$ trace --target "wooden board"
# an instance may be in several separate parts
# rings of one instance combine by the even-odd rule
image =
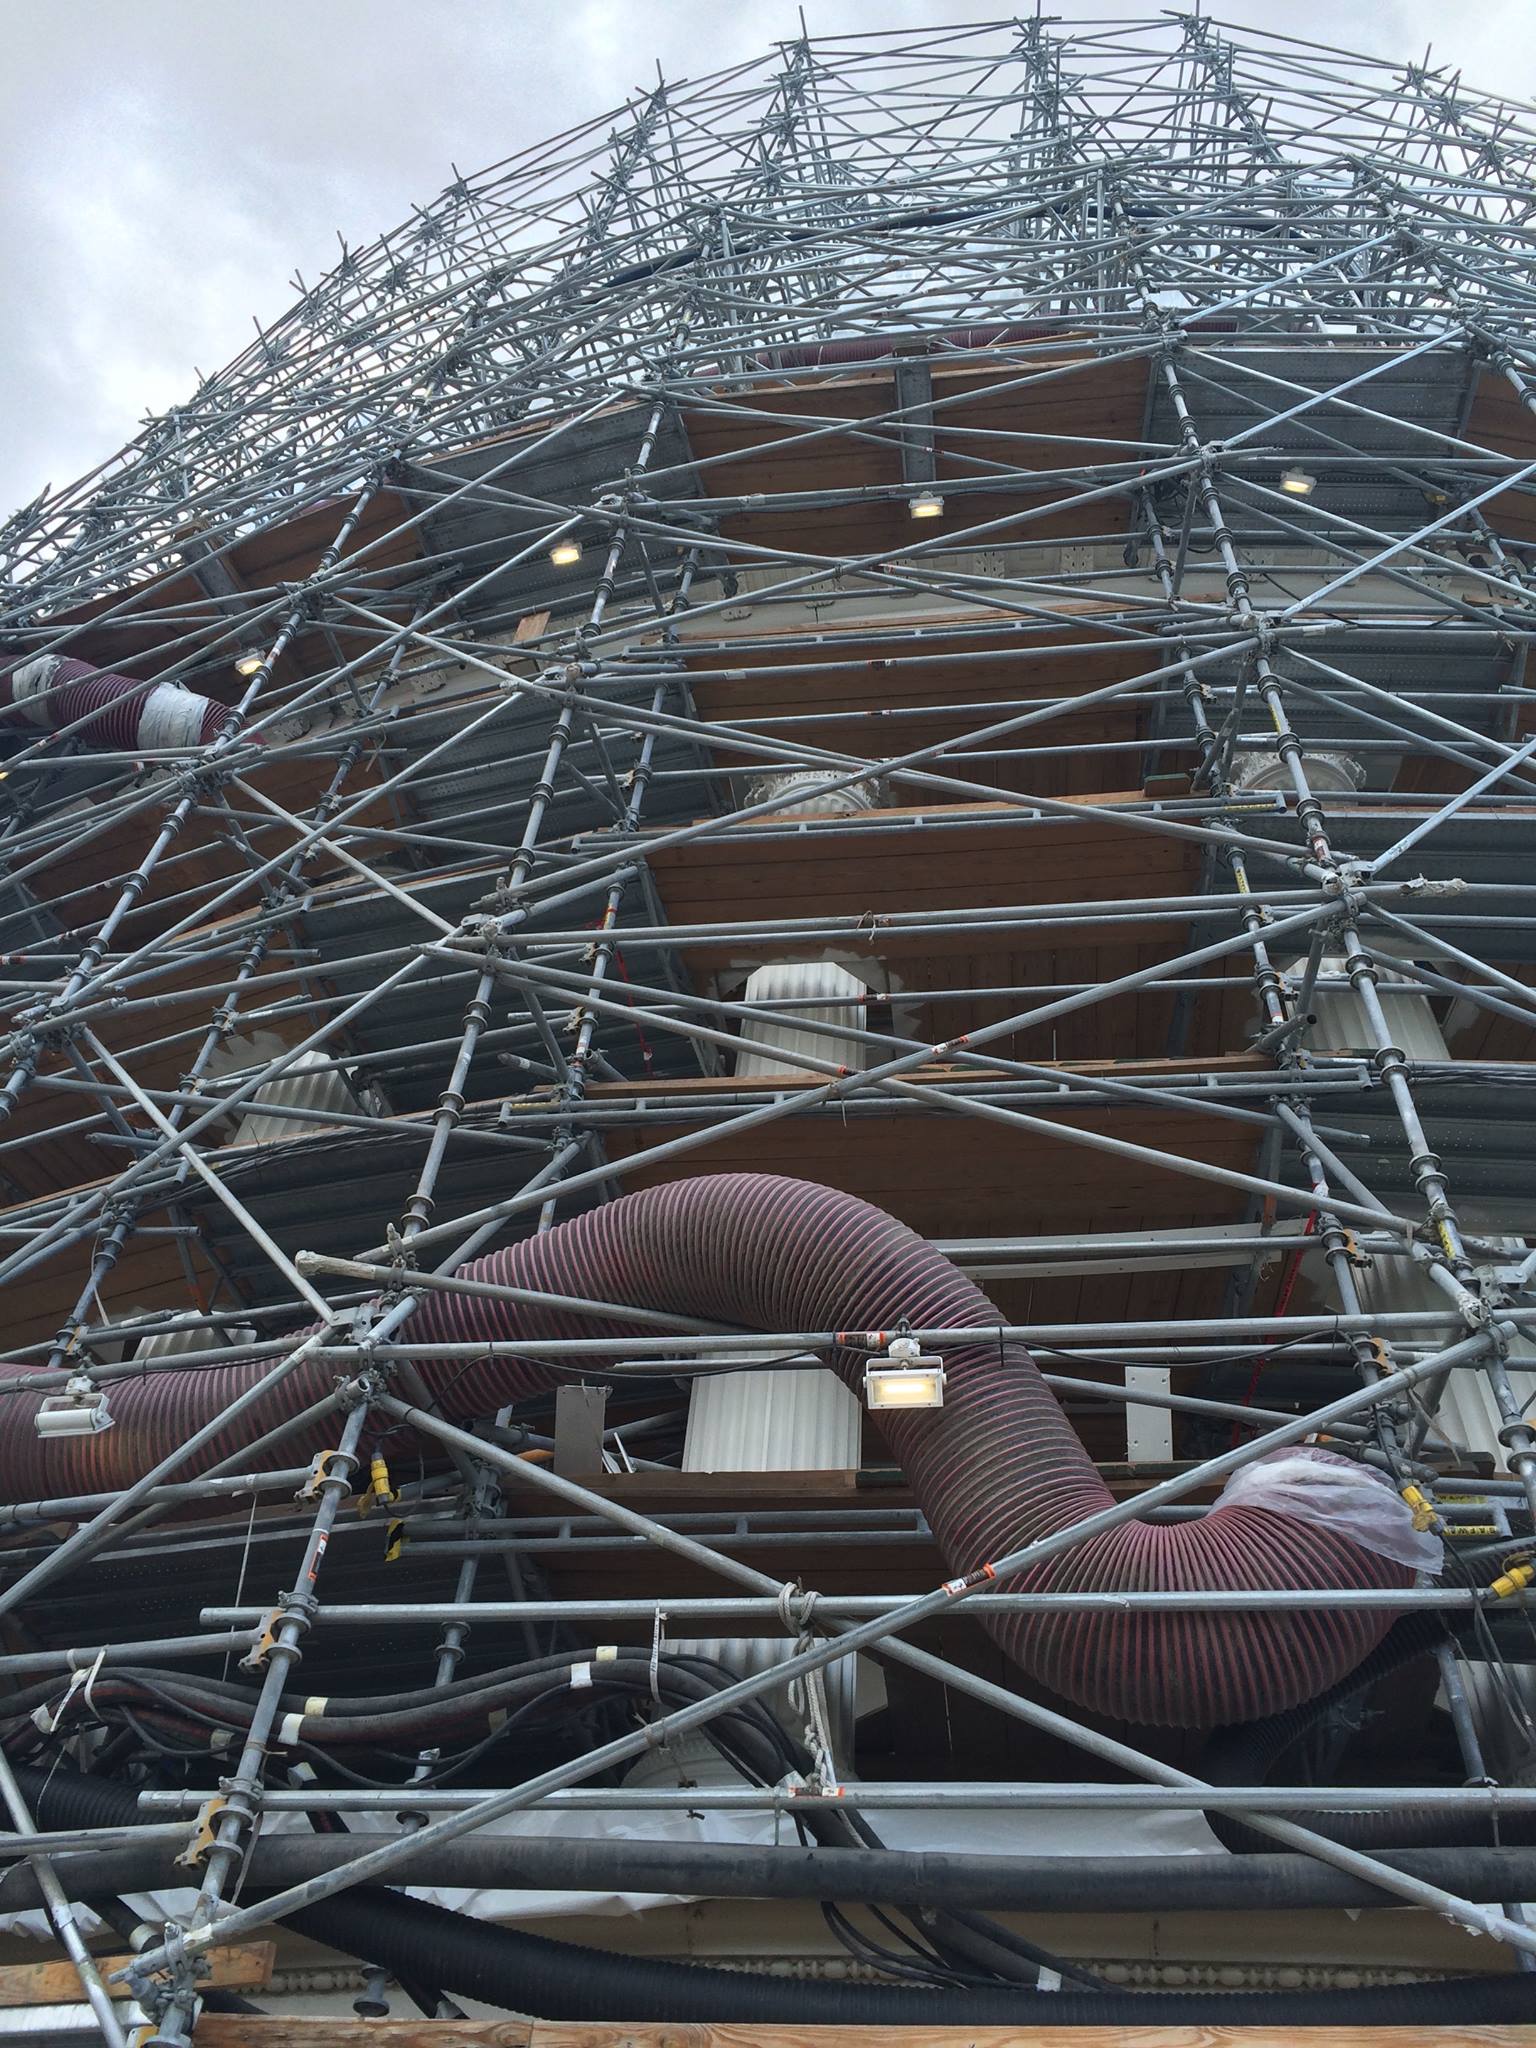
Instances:
[[[68,1959],[0,1966],[0,2009],[78,2003],[82,1996],[80,1979]],[[218,1947],[208,1953],[209,1974],[199,1979],[200,1987],[243,1990],[261,1988],[270,1982],[275,1962],[275,1943],[265,1941],[241,1945]],[[112,1982],[112,1974],[132,1965],[132,1955],[96,1956],[97,1967],[113,1998],[131,1998],[131,1988],[125,1981]]]
[[[305,2018],[212,2013],[202,2015],[194,2031],[194,2048],[369,2048],[372,2043],[378,2048],[531,2048],[536,2022],[508,2018],[500,2021],[458,2020],[448,2021],[336,2018]],[[619,2027],[605,2031],[614,2048],[633,2037],[637,2030]],[[666,2029],[667,2039],[681,2030]],[[590,2038],[589,2030],[583,2030],[583,2041]]]
[[[1424,2048],[1432,2039],[1436,2048],[1536,2048],[1536,2026],[1478,2026],[1426,2031],[1421,2027],[1332,2027],[1312,2029],[1207,2026],[1033,2027],[806,2026],[793,2028],[750,2025],[559,2023],[521,2020],[473,2021],[299,2019],[208,2014],[197,2024],[195,2048],[404,2048],[567,2048],[1295,2048],[1299,2038],[1315,2038],[1319,2048]]]

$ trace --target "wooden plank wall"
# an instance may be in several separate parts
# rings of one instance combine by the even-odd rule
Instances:
[[[1158,2026],[1109,2027],[771,2027],[751,2025],[552,2023],[521,2020],[475,2021],[299,2019],[207,2014],[198,2025],[194,2048],[412,2048],[1295,2048],[1303,2038],[1321,2048],[1486,2048],[1536,2048],[1536,2025],[1468,2027],[1430,2032],[1418,2027],[1340,2027],[1297,2030],[1280,2027]]]

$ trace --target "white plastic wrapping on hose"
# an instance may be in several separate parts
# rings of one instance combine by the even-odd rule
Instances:
[[[53,655],[40,655],[14,669],[10,677],[12,701],[30,725],[45,729],[53,722],[46,696],[60,665],[60,658]]]
[[[1415,1528],[1413,1512],[1384,1475],[1337,1453],[1315,1446],[1294,1446],[1268,1454],[1239,1469],[1227,1482],[1216,1505],[1259,1507],[1344,1534],[1365,1549],[1433,1577],[1443,1568],[1443,1543],[1433,1532]]]
[[[203,719],[209,700],[177,684],[157,683],[143,695],[136,744],[148,751],[194,747],[199,746]]]

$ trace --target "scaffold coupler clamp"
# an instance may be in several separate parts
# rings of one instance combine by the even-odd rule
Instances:
[[[489,953],[499,946],[503,936],[498,910],[502,912],[511,907],[511,898],[505,882],[498,882],[494,890],[479,901],[475,909],[461,918],[458,936],[462,944],[481,947]]]
[[[201,1868],[216,1840],[218,1825],[224,1813],[229,1810],[229,1798],[221,1792],[211,1796],[202,1803],[191,1825],[188,1841],[172,1860],[176,1868],[189,1870]]]
[[[385,1370],[376,1365],[368,1364],[337,1384],[338,1398],[344,1410],[349,1413],[357,1409],[371,1407],[385,1391]],[[355,1340],[359,1346],[371,1351],[376,1339],[369,1333]],[[354,1471],[362,1464],[359,1452],[344,1453]]]
[[[1377,1334],[1370,1334],[1366,1339],[1366,1348],[1372,1361],[1385,1376],[1391,1374],[1395,1369],[1387,1341]]]
[[[261,1619],[255,1641],[241,1660],[237,1668],[244,1672],[255,1673],[263,1669],[270,1651],[275,1644],[277,1632],[283,1618],[283,1605],[272,1607]]]
[[[294,1499],[301,1502],[313,1500],[328,1481],[341,1475],[333,1475],[330,1468],[333,1461],[345,1455],[335,1446],[315,1453],[312,1457],[308,1474],[295,1493]]]
[[[366,1361],[376,1342],[374,1334],[376,1302],[363,1302],[343,1311],[332,1319],[334,1329],[345,1333],[345,1341],[364,1353]],[[366,1384],[370,1368],[365,1363],[337,1384],[346,1407],[350,1408],[372,1391]]]
[[[257,1640],[236,1668],[253,1674],[264,1669],[273,1651],[278,1648],[281,1628],[290,1623],[300,1634],[308,1633],[318,1601],[312,1589],[301,1588],[280,1593],[278,1604],[264,1616]]]
[[[1350,1266],[1359,1270],[1367,1270],[1373,1267],[1375,1262],[1371,1255],[1362,1250],[1354,1231],[1347,1226],[1340,1225],[1341,1247]]]
[[[185,2048],[198,2010],[196,1986],[212,1972],[205,1951],[189,1947],[185,1923],[167,1920],[161,1930],[162,1961],[151,1970],[134,1963],[122,1974],[137,2002],[150,2017],[152,2024],[139,2029],[130,2037],[131,2048]]]
[[[124,1193],[109,1195],[101,1204],[95,1236],[95,1243],[98,1247],[118,1229],[133,1222],[141,1205],[132,1195]]]
[[[1503,1334],[1499,1319],[1501,1305],[1469,1290],[1460,1306],[1462,1317],[1472,1331],[1487,1333],[1502,1356],[1508,1356],[1509,1339]]]

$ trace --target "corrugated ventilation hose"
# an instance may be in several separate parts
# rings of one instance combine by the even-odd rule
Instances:
[[[997,1323],[1003,1318],[978,1288],[923,1239],[881,1210],[835,1189],[776,1176],[726,1175],[675,1182],[614,1201],[466,1267],[477,1280],[720,1321],[747,1330],[848,1332]],[[1387,1631],[1390,1611],[1318,1610],[1208,1614],[1131,1611],[1000,1617],[992,1631],[1006,1652],[1032,1679],[1092,1712],[1143,1724],[1207,1726],[1270,1714],[1319,1694],[1354,1668]],[[990,1340],[951,1351],[944,1408],[875,1417],[923,1509],[952,1572],[960,1576],[1109,1507],[1113,1498],[1024,1347]],[[1412,1574],[1335,1532],[1244,1503],[1180,1524],[1125,1523],[1010,1581],[1013,1591],[1406,1587]],[[38,1396],[11,1399],[0,1436],[0,1487],[10,1500],[123,1486],[244,1391],[265,1368],[251,1363],[162,1376],[113,1388],[114,1428],[95,1436],[38,1441],[31,1420]],[[436,1293],[407,1326],[416,1341],[604,1337],[623,1355],[623,1326],[577,1312]],[[447,1417],[466,1420],[551,1388],[556,1378],[538,1363],[505,1358],[423,1362],[420,1371]],[[331,1390],[334,1368],[318,1362],[302,1366],[203,1456],[207,1465]],[[827,1360],[858,1394],[867,1354],[855,1344],[834,1347]],[[328,1440],[324,1423],[274,1452],[284,1463]]]
[[[127,751],[142,748],[147,751],[204,746],[217,736],[232,715],[230,708],[176,683],[147,681],[96,668],[73,657],[45,654],[0,670],[0,706],[17,714],[10,722],[49,733],[77,726],[74,736],[87,746]]]

